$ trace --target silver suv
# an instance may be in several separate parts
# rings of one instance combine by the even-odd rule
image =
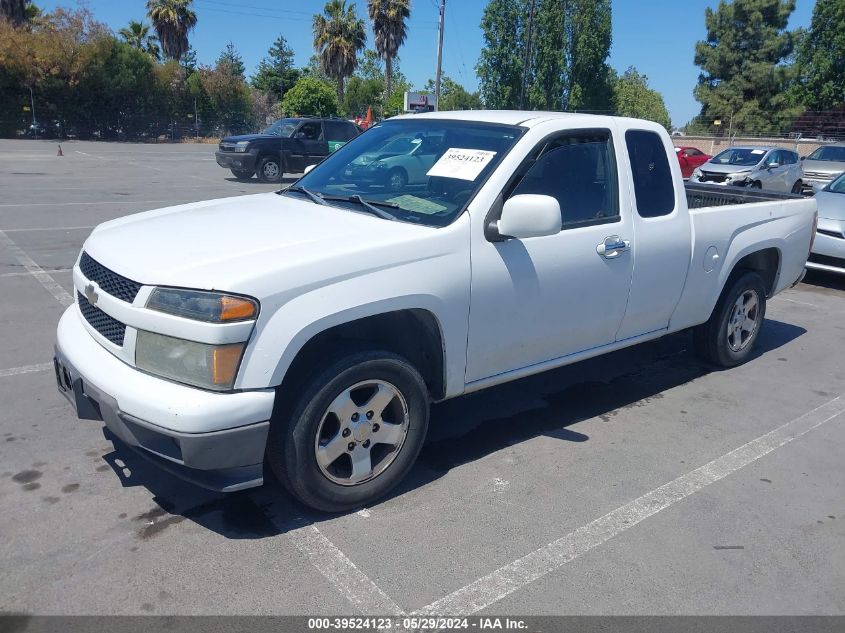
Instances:
[[[845,143],[840,142],[820,147],[806,157],[802,159],[803,163],[804,176],[803,181],[805,192],[812,193],[822,189],[834,180],[837,176],[845,171]]]
[[[689,182],[707,183],[748,187],[783,192],[801,193],[803,184],[803,174],[802,165],[796,152],[776,147],[732,147],[716,155],[693,172]]]

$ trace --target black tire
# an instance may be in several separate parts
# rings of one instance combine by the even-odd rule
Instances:
[[[271,156],[264,156],[259,160],[256,172],[258,179],[262,182],[269,183],[280,182],[284,172],[284,167],[279,157]]]
[[[801,194],[803,190],[802,180],[798,180],[793,186],[791,192],[793,194]]]
[[[286,414],[282,412],[271,422],[266,457],[267,463],[283,485],[305,505],[325,512],[341,512],[368,504],[384,496],[402,480],[413,465],[424,442],[428,426],[429,408],[428,392],[420,373],[404,358],[387,350],[347,352],[328,362],[325,369],[302,382],[299,397],[292,400]],[[363,482],[345,485],[331,480],[318,463],[316,445],[323,421],[329,408],[338,396],[351,387],[370,380],[387,382],[398,390],[407,406],[408,418],[407,432],[400,446],[383,471]]]
[[[251,179],[254,174],[254,172],[250,170],[244,170],[232,169],[230,170],[235,178],[242,180],[246,180]]]
[[[759,181],[753,181],[750,185],[751,190],[752,189],[762,189],[762,183]]]
[[[725,368],[734,367],[747,361],[763,326],[766,308],[766,291],[764,283],[760,275],[752,271],[745,271],[732,276],[729,280],[717,303],[709,320],[694,329],[694,340],[696,350],[703,359],[715,365]],[[753,321],[753,329],[743,338],[745,331],[729,333],[729,323],[732,331],[739,323],[741,314],[735,308],[740,297],[746,298],[752,294],[756,300],[756,307],[753,312],[748,309],[746,322]]]
[[[400,191],[405,188],[408,182],[408,174],[402,167],[396,167],[388,171],[385,182],[387,188],[391,191]]]

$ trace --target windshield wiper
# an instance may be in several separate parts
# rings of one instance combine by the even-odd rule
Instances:
[[[397,209],[401,206],[389,202],[373,200],[365,200],[358,193],[347,197],[341,196],[325,196],[324,200],[334,200],[352,202],[358,203],[362,208],[371,214],[383,219],[392,220],[397,220],[396,216],[378,207],[380,206]]]
[[[301,193],[305,195],[313,202],[317,204],[324,205],[328,205],[324,198],[305,188],[300,186],[287,187],[288,188],[283,191],[288,192],[292,192]]]

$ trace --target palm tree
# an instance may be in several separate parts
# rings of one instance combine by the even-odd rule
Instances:
[[[160,60],[160,50],[155,37],[150,34],[150,27],[141,22],[132,20],[127,26],[119,30],[118,34],[132,47],[145,52],[152,56],[156,60]]]
[[[385,60],[385,93],[388,98],[392,93],[392,84],[393,62],[397,55],[400,47],[405,41],[407,34],[405,21],[410,15],[410,0],[368,0],[368,12],[373,25],[376,49],[381,57]]]
[[[344,80],[353,74],[357,66],[359,53],[365,46],[366,38],[364,21],[358,17],[354,4],[347,6],[347,0],[329,0],[324,7],[324,15],[316,14],[313,19],[314,47],[319,56],[323,71],[337,82],[338,101],[343,102]]]
[[[147,0],[148,16],[156,31],[165,56],[178,61],[189,49],[188,34],[195,26],[197,21],[196,13],[191,9],[193,0]]]

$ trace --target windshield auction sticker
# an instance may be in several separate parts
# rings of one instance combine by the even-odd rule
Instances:
[[[474,181],[485,167],[495,156],[496,152],[483,150],[456,148],[449,148],[425,175],[433,177],[443,177]]]

